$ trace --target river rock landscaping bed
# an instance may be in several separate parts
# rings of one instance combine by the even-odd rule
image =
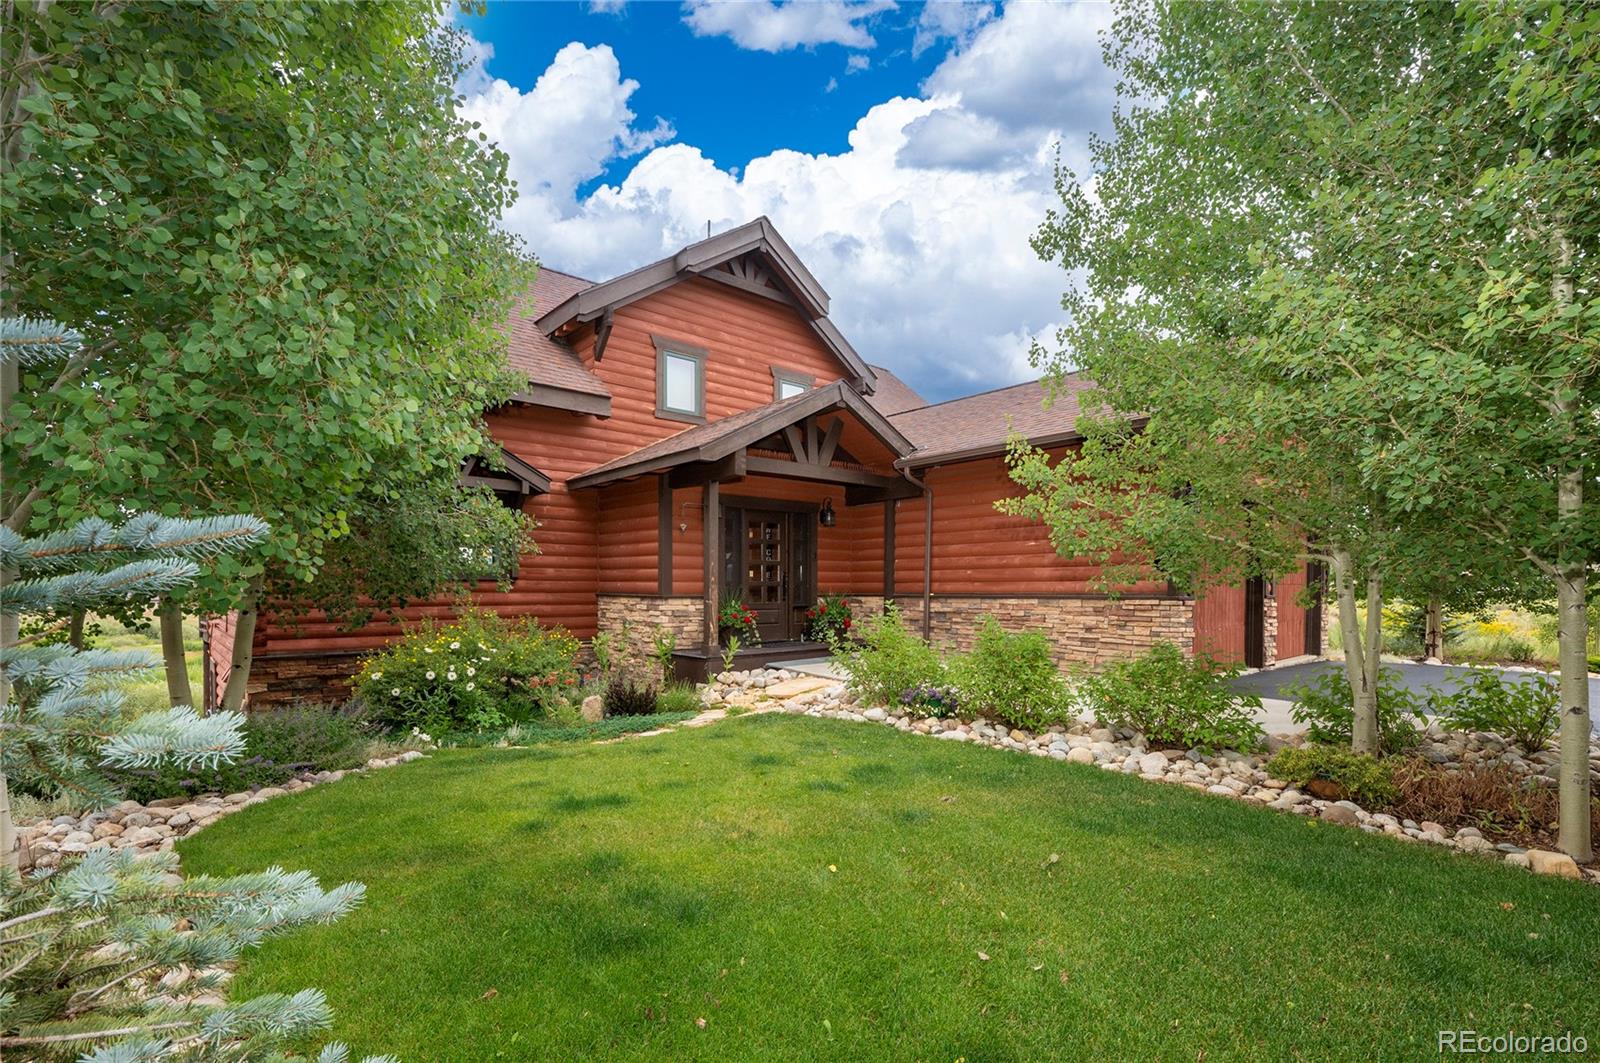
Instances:
[[[1055,725],[1037,734],[984,719],[928,718],[856,702],[841,682],[777,669],[723,672],[705,685],[702,698],[708,706],[747,711],[773,711],[878,724],[939,739],[1000,748],[1137,776],[1148,781],[1180,785],[1214,795],[1402,840],[1442,846],[1532,870],[1600,884],[1600,868],[1581,868],[1566,854],[1491,840],[1475,827],[1451,828],[1433,821],[1417,821],[1369,811],[1349,800],[1324,800],[1271,776],[1266,767],[1275,751],[1304,742],[1300,734],[1267,735],[1262,753],[1153,747],[1140,734],[1082,721]],[[1556,773],[1555,754],[1548,750],[1526,757],[1497,734],[1447,732],[1434,723],[1424,732],[1414,753],[1447,771],[1501,765],[1553,787]],[[1591,778],[1600,779],[1600,744],[1590,744]]]
[[[63,815],[18,824],[22,869],[57,867],[65,856],[85,853],[94,848],[132,849],[139,854],[171,851],[176,842],[239,810],[278,797],[342,779],[347,774],[390,767],[425,757],[421,751],[410,750],[387,757],[370,758],[365,766],[342,771],[304,772],[281,785],[227,794],[216,793],[163,798],[144,804],[129,799],[103,810],[81,815]]]

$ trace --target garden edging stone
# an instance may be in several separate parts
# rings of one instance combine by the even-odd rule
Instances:
[[[225,816],[272,799],[343,779],[347,775],[391,767],[427,756],[416,749],[389,756],[371,758],[362,767],[336,771],[303,772],[281,785],[228,794],[206,793],[187,798],[173,797],[157,799],[145,804],[127,799],[109,808],[79,816],[62,815],[19,823],[17,830],[20,843],[21,870],[55,868],[66,855],[81,854],[98,847],[134,850],[136,857],[172,850],[178,840],[191,836]]]

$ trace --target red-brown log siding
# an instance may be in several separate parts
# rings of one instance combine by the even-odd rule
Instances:
[[[1300,597],[1306,586],[1306,570],[1302,568],[1278,579],[1275,584],[1275,594],[1277,606],[1276,659],[1281,660],[1306,654],[1307,610],[1300,602]]]
[[[652,333],[706,349],[706,412],[713,419],[773,401],[773,364],[812,375],[819,384],[843,378],[848,372],[792,307],[706,280],[691,278],[619,309],[602,360],[594,362],[594,331],[586,326],[568,338],[582,359],[613,393],[612,416],[607,419],[517,404],[489,413],[490,433],[510,451],[552,477],[551,493],[531,499],[527,510],[540,524],[534,534],[540,553],[523,557],[515,585],[505,593],[484,582],[472,594],[476,603],[509,616],[532,615],[547,624],[562,624],[583,638],[595,633],[597,592],[656,593],[658,536],[656,487],[653,478],[598,491],[568,492],[565,481],[598,465],[689,427],[682,422],[656,418],[656,353]],[[403,623],[453,615],[453,603],[442,599],[404,609],[399,625],[384,618],[356,631],[343,631],[317,614],[296,618],[263,617],[256,641],[257,653],[309,654],[373,649],[401,633]],[[689,522],[691,531],[675,536],[674,582],[677,593],[698,593],[702,580],[699,546],[699,489],[675,492],[676,523]],[[838,572],[821,562],[823,577]],[[847,430],[845,446],[858,437]]]
[[[995,500],[1020,494],[1021,490],[1010,478],[1002,456],[936,467],[922,476],[933,493],[933,524],[932,588],[933,594],[1033,595],[1101,593],[1099,565],[1083,558],[1063,558],[1055,551],[1045,525],[1029,519],[1001,514],[994,509]],[[902,501],[897,517],[895,585],[898,594],[922,592],[925,512],[921,498]],[[1119,588],[1125,594],[1167,594],[1165,580],[1144,580]]]

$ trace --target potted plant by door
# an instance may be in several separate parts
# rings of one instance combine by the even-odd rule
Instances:
[[[843,595],[830,593],[824,595],[806,613],[806,638],[811,641],[832,642],[844,639],[849,633],[852,626],[852,612]]]
[[[727,644],[731,636],[736,636],[742,646],[747,647],[759,645],[761,641],[755,613],[739,597],[728,597],[723,600],[718,613],[719,636],[723,644]]]

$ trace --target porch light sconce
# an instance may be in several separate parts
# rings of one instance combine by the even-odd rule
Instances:
[[[836,515],[831,503],[831,498],[825,498],[819,513],[819,524],[823,527],[831,527],[835,526],[836,520]]]

